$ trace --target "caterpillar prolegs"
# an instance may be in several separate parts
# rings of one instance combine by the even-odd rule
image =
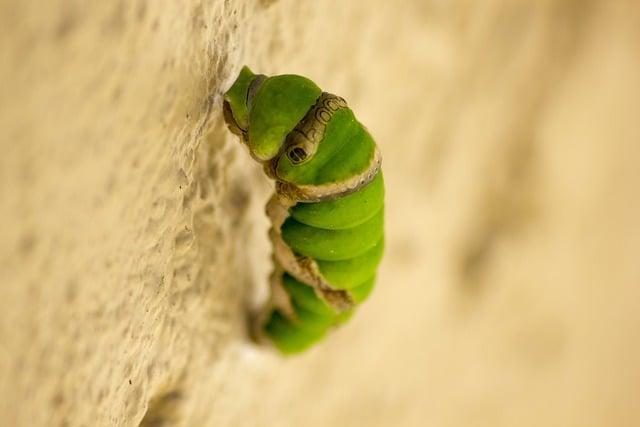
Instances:
[[[294,353],[304,350],[321,339],[329,329],[346,321],[353,313],[355,306],[366,299],[374,286],[376,271],[384,250],[383,224],[384,206],[384,185],[381,170],[381,156],[373,139],[365,127],[358,121],[343,98],[324,92],[309,79],[296,75],[267,76],[255,74],[245,66],[224,97],[224,115],[230,130],[241,137],[252,157],[263,165],[265,173],[276,182],[276,191],[267,206],[267,212],[272,222],[270,237],[273,243],[275,268],[272,278],[272,294],[270,302],[255,324],[259,336],[268,338],[282,353]]]

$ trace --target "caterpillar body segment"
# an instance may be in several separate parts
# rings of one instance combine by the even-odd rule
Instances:
[[[368,298],[374,286],[376,271],[384,252],[384,183],[381,169],[381,157],[375,142],[367,130],[357,119],[343,98],[324,92],[310,80],[298,75],[263,76],[255,74],[245,66],[234,83],[224,96],[224,115],[230,130],[240,136],[253,158],[262,164],[266,174],[276,182],[276,191],[266,208],[272,223],[270,235],[273,244],[275,268],[272,278],[272,299],[256,321],[255,329],[285,354],[300,352],[322,339],[330,329],[348,320],[358,304]]]

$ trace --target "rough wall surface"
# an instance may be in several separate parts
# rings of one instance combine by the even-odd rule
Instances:
[[[0,9],[0,426],[541,426],[631,426],[640,423],[637,388],[640,377],[640,262],[640,196],[640,125],[640,7],[634,1],[313,1],[149,1],[107,2],[3,0]],[[263,207],[272,186],[222,124],[220,97],[243,63],[265,74],[291,72],[310,76],[326,89],[344,96],[380,142],[388,185],[387,210],[388,250],[375,294],[348,325],[302,357],[284,359],[249,345],[244,322],[247,309],[264,295],[270,256]]]

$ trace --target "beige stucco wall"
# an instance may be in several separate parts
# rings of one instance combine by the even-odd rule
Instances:
[[[0,426],[31,426],[633,426],[640,422],[637,393],[640,382],[640,120],[640,6],[634,1],[261,1],[151,1],[93,2],[0,0]],[[248,344],[245,315],[265,294],[270,255],[263,207],[272,186],[221,122],[221,95],[244,63],[263,73],[306,74],[328,90],[343,95],[376,137],[382,149],[387,187],[387,252],[375,294],[349,324],[303,356],[286,360]]]

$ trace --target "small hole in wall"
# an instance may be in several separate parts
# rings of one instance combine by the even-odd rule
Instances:
[[[177,389],[172,391],[166,392],[153,397],[150,401],[146,412],[138,427],[166,427],[176,425],[178,420],[179,406],[182,395]]]

